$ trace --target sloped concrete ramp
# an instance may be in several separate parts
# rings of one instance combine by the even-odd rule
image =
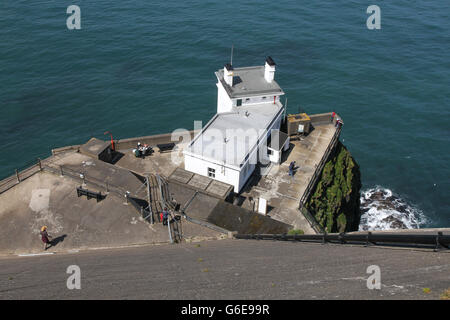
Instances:
[[[289,225],[271,218],[232,204],[224,201],[219,201],[211,213],[207,218],[207,221],[230,231],[236,231],[239,233],[248,234],[265,233],[269,234],[284,233],[288,232],[292,227]]]
[[[168,178],[169,181],[178,183],[188,188],[194,189],[210,195],[217,198],[222,199],[226,199],[233,189],[233,186],[210,178],[208,177],[193,173],[179,167],[177,167]]]

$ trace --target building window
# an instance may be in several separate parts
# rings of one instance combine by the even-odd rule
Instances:
[[[238,99],[237,102],[237,106],[242,106],[242,99]]]
[[[215,178],[215,169],[211,168],[208,168],[208,177]]]

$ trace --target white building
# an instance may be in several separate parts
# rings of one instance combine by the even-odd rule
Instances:
[[[264,159],[279,163],[281,151],[288,145],[287,135],[279,134],[280,127],[285,115],[285,109],[279,98],[285,94],[274,79],[275,71],[275,64],[272,58],[268,57],[264,66],[233,68],[230,64],[226,64],[224,68],[216,72],[218,93],[217,112],[214,116],[202,129],[184,151],[185,170],[209,177],[233,185],[236,193],[240,191],[254,170],[258,162]],[[276,138],[270,140],[273,129],[276,134]],[[270,149],[266,148],[269,142]]]

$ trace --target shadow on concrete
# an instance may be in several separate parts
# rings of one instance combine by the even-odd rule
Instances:
[[[113,151],[111,156],[111,160],[108,162],[114,165],[115,164],[124,156],[124,153],[116,151]]]
[[[139,207],[146,208],[148,207],[148,201],[141,199],[133,197],[128,197],[133,200],[134,200]]]
[[[234,197],[233,204],[237,206],[242,206],[245,201],[247,198],[245,196],[239,195],[237,195]]]
[[[241,192],[239,193],[246,193],[251,191],[253,187],[257,186],[262,177],[261,176],[259,173],[259,168],[257,167],[251,175],[249,179],[248,179],[246,183],[242,188]]]
[[[146,177],[144,177],[132,171],[129,172],[134,175],[141,183],[146,183]]]
[[[60,236],[59,236],[55,238],[50,241],[50,247],[49,247],[46,249],[53,247],[54,247],[59,244],[59,243],[64,241],[64,239],[68,236],[65,234]]]
[[[289,147],[288,150],[282,152],[281,158],[280,165],[287,161],[288,158],[290,154],[294,148],[295,145],[293,143],[289,143]]]

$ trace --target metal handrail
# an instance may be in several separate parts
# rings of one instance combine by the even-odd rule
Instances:
[[[239,239],[271,240],[316,242],[327,243],[350,244],[365,244],[366,246],[373,245],[384,245],[388,244],[401,245],[423,245],[434,246],[435,250],[444,249],[442,248],[449,249],[450,245],[450,235],[445,235],[441,232],[434,234],[374,234],[370,232],[366,233],[351,234],[341,233],[334,233],[330,234],[324,233],[320,234],[300,235],[278,234],[236,234],[234,238]]]
[[[7,191],[8,190],[21,182],[26,179],[41,171],[42,170],[41,165],[41,160],[38,158],[36,162],[34,162],[34,164],[29,163],[29,165],[25,166],[21,169],[17,169],[15,170],[15,174],[4,178],[0,180],[0,194]]]
[[[319,224],[315,218],[309,211],[306,207],[302,207],[300,210],[303,215],[308,221],[315,232],[319,234],[320,233],[324,233],[325,231],[323,227]]]
[[[332,151],[336,145],[339,138],[342,127],[340,125],[336,130],[321,159],[315,170],[313,175],[310,180],[299,202],[299,209],[300,211],[308,221],[315,232],[318,233],[324,232],[324,228],[318,222],[314,216],[305,208],[305,204],[307,200],[310,196],[310,194],[317,182],[317,181],[321,174],[327,160]]]
[[[51,167],[43,164],[42,169],[45,171],[55,174],[60,174],[69,176],[77,180],[81,180],[82,182],[90,184],[98,188],[103,189],[107,189],[107,192],[112,192],[122,197],[126,195],[127,191],[118,186],[109,183],[105,183],[105,182],[93,177],[88,176],[84,173],[73,170],[68,168],[64,166],[59,166],[59,168]],[[83,178],[79,176],[82,174]]]
[[[320,161],[316,168],[316,169],[308,184],[308,185],[300,200],[300,207],[303,207],[305,203],[307,198],[309,198],[309,194],[314,186],[318,177],[319,177],[326,162],[330,154],[332,149],[334,148],[340,134],[341,130],[342,127],[339,127],[335,132]]]

